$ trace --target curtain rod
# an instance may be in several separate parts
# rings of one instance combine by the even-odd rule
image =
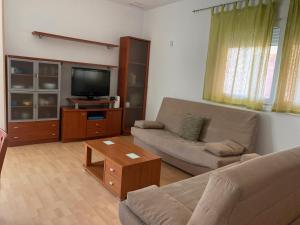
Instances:
[[[237,0],[239,1],[234,1],[223,4],[221,4],[217,5],[204,8],[198,9],[193,10],[192,12],[194,13],[198,13],[198,12],[210,9],[217,7],[219,7],[225,5],[229,5],[235,3],[237,3],[245,1],[246,0]]]
[[[245,2],[247,0],[238,0],[230,2],[217,5],[204,8],[196,9],[191,12],[195,13],[199,13],[198,12],[214,8],[226,5],[228,5],[241,2]]]

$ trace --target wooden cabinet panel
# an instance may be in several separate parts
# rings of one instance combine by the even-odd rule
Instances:
[[[28,144],[39,143],[50,141],[58,141],[59,135],[59,122],[57,121],[36,121],[32,122],[12,122],[8,124],[9,145],[12,146]]]
[[[66,141],[68,139],[81,139],[86,137],[87,117],[87,112],[75,111],[64,111],[62,117],[62,141]]]
[[[107,136],[113,136],[120,135],[121,133],[121,129],[122,115],[122,111],[120,110],[115,110],[113,111],[108,111],[107,114],[107,121],[106,132]]]

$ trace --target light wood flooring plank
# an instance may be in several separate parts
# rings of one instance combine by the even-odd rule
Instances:
[[[118,206],[119,200],[116,198],[103,187],[90,175],[84,170],[82,165],[83,151],[83,142],[76,142],[72,143],[54,143],[8,148],[0,182],[0,225],[99,225],[103,224],[116,225],[120,224],[118,217]],[[162,168],[161,185],[165,185],[171,183],[191,177],[189,175],[169,165],[163,164]],[[132,137],[125,137],[128,141],[132,141]],[[95,156],[99,159],[101,156]]]

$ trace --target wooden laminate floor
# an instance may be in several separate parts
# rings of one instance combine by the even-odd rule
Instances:
[[[120,224],[118,218],[118,206],[119,200],[111,194],[99,183],[83,169],[82,165],[83,151],[83,145],[80,141],[75,143],[53,143],[9,148],[6,157],[0,181],[0,225],[93,225],[110,224],[108,225]],[[162,165],[161,186],[190,177],[189,175],[166,164]],[[133,140],[127,137],[128,142]]]

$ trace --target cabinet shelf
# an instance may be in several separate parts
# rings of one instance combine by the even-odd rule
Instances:
[[[59,76],[55,75],[41,75],[40,73],[39,78],[56,78]]]
[[[115,48],[120,46],[114,44],[101,42],[89,40],[77,38],[66,36],[49,33],[37,31],[33,31],[32,34],[39,37],[40,38],[44,37],[48,37],[56,39],[66,40],[68,41],[79,42],[87,44],[91,44],[95,45],[104,46],[108,48]]]
[[[129,64],[133,65],[142,66],[146,66],[146,64],[145,63],[135,62],[129,62]]]
[[[10,75],[14,77],[25,78],[25,77],[28,78],[30,77],[31,79],[33,76],[33,74],[12,74]]]
[[[56,105],[42,106],[40,104],[39,108],[56,108],[58,106]]]
[[[10,108],[18,109],[29,108],[33,108],[32,104],[31,106],[13,106]]]

